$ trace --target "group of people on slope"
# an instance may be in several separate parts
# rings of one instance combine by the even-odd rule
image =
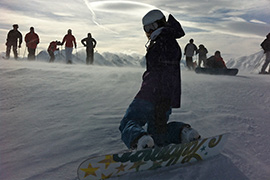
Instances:
[[[72,64],[72,55],[73,47],[77,48],[76,38],[72,35],[72,31],[70,28],[67,33],[64,37],[62,41],[63,42],[57,41],[51,41],[47,50],[50,56],[50,58],[49,62],[54,62],[55,58],[55,54],[54,54],[56,50],[59,50],[58,45],[62,45],[61,46],[65,44],[65,48],[66,62],[68,64]],[[6,59],[10,59],[10,55],[11,47],[13,50],[15,60],[16,59],[18,58],[18,53],[17,48],[21,48],[22,40],[22,35],[20,31],[17,29],[19,28],[18,24],[14,24],[13,29],[8,32],[6,44]],[[34,27],[30,27],[30,32],[26,34],[24,39],[25,41],[28,52],[28,60],[35,60],[35,55],[37,46],[40,42],[40,40],[38,34],[34,32]],[[97,43],[95,39],[93,38],[92,37],[91,33],[88,33],[87,37],[81,40],[81,42],[86,48],[86,64],[93,64],[94,60],[94,47],[95,49]],[[18,43],[19,40],[19,45]]]
[[[190,39],[189,43],[185,46],[184,54],[186,57],[186,64],[189,70],[194,69],[196,68],[197,64],[193,62],[193,58],[194,54],[199,55],[198,63],[198,67],[202,67],[201,66],[202,61],[204,67],[213,68],[227,68],[225,63],[221,55],[220,51],[216,51],[214,55],[207,59],[207,55],[208,51],[204,46],[203,44],[199,45],[199,50],[197,47],[194,43],[194,39]],[[270,63],[270,33],[268,33],[265,40],[261,43],[261,46],[265,54],[265,61],[261,69],[260,74],[270,74],[270,65],[267,73],[266,69],[267,67]]]
[[[197,47],[194,43],[194,39],[190,39],[189,43],[185,46],[184,53],[184,54],[186,57],[186,65],[189,70],[193,70],[197,67],[201,67],[202,62],[203,64],[203,66],[209,68],[227,68],[223,59],[221,56],[221,55],[220,51],[216,51],[214,55],[208,58],[207,59],[207,55],[208,51],[206,47],[202,44],[199,45],[199,50]],[[193,62],[193,56],[198,54],[199,58],[198,59],[198,64]]]
[[[56,47],[59,45],[63,46],[61,45],[65,44],[65,50],[66,60],[67,64],[72,64],[72,56],[73,46],[74,46],[76,50],[77,46],[76,39],[72,34],[72,30],[70,29],[68,29],[67,33],[64,37],[62,41],[62,42],[56,40],[51,42],[47,50],[50,56],[50,58],[49,62],[54,62],[55,58],[54,52],[57,50],[59,50],[60,49]],[[96,47],[97,43],[95,39],[93,38],[92,37],[91,33],[88,33],[86,38],[82,39],[81,42],[86,48],[86,64],[89,65],[91,64],[92,65],[94,61],[94,48]]]
[[[18,53],[17,49],[18,47],[21,48],[22,40],[23,42],[23,37],[21,33],[18,29],[19,28],[18,24],[14,24],[13,27],[13,29],[9,31],[7,35],[6,47],[6,59],[9,59],[10,57],[10,52],[12,47],[12,49],[14,54],[14,58],[17,59],[18,57]],[[26,34],[24,39],[28,50],[28,59],[30,60],[34,60],[35,58],[35,52],[36,48],[39,43],[39,36],[35,33],[34,28],[35,27],[30,27],[30,32]],[[19,40],[19,45],[18,43]]]

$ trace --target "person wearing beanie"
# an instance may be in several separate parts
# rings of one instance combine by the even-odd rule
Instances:
[[[189,70],[194,70],[195,66],[194,65],[193,58],[195,52],[197,54],[198,53],[197,50],[198,50],[196,45],[194,44],[194,40],[192,39],[190,39],[188,44],[186,45],[184,50],[184,54],[186,57],[186,65]]]
[[[74,36],[72,34],[72,30],[70,29],[69,28],[67,33],[64,37],[61,44],[63,44],[61,45],[65,44],[65,49],[66,59],[66,63],[68,64],[72,64],[72,58],[73,44],[76,49],[77,47],[76,40]]]
[[[93,38],[91,33],[88,33],[86,38],[82,39],[81,42],[86,48],[86,64],[89,65],[91,64],[92,65],[94,61],[94,48],[96,47],[97,43],[95,39]]]
[[[18,55],[17,48],[21,48],[22,40],[22,35],[18,29],[19,28],[18,24],[14,24],[13,27],[13,29],[9,31],[7,36],[6,43],[6,59],[9,59],[10,58],[10,54],[11,48],[12,47],[14,55],[14,58],[17,59],[18,57]],[[19,41],[19,46],[18,43],[18,39]]]
[[[35,60],[35,53],[37,46],[39,43],[39,36],[35,33],[34,28],[35,27],[30,27],[30,32],[26,34],[25,39],[26,45],[28,49],[28,60]]]

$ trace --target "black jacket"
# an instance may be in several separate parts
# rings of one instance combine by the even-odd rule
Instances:
[[[17,30],[13,30],[15,29],[11,30],[10,30],[7,36],[7,44],[17,45],[17,42],[19,38],[19,43],[21,46],[22,40],[22,34]]]

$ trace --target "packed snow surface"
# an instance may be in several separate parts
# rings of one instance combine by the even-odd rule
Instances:
[[[107,54],[102,61],[96,58],[96,66],[86,66],[83,62],[72,65],[67,65],[61,62],[47,63],[48,59],[31,62],[24,60],[0,60],[0,179],[5,180],[77,180],[76,172],[78,165],[89,156],[107,154],[127,149],[120,139],[118,127],[126,109],[141,86],[141,77],[145,68],[141,67],[141,61],[134,61],[126,56],[126,62]],[[270,75],[257,75],[264,57],[262,51],[257,54],[228,61],[228,66],[239,68],[241,72],[236,76],[225,76],[199,75],[187,70],[182,66],[182,108],[173,110],[170,120],[186,122],[199,131],[203,138],[223,133],[230,133],[229,139],[221,154],[208,160],[181,167],[173,166],[153,171],[148,171],[137,173],[132,173],[113,179],[162,180],[166,179],[203,180],[210,180],[247,179],[258,180],[269,179],[270,175],[270,88]],[[104,61],[110,57],[111,61]],[[261,64],[255,66],[256,62]]]

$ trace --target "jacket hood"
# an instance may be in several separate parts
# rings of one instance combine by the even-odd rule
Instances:
[[[170,36],[175,38],[176,39],[183,37],[185,34],[184,30],[182,28],[180,23],[170,14],[168,18],[168,20],[165,26],[160,28],[159,28],[152,33],[150,37],[151,40],[156,40],[157,37],[162,36]]]

